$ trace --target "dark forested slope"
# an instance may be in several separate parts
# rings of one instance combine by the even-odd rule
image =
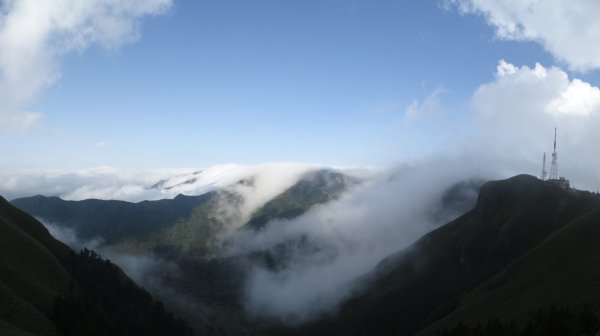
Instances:
[[[117,266],[87,250],[77,254],[51,236],[43,226],[32,217],[11,205],[0,196],[0,334],[5,335],[186,335],[192,333],[186,323],[167,313],[159,302],[153,300],[147,292],[134,284]]]
[[[596,293],[600,275],[593,266],[594,257],[580,263],[582,254],[592,253],[592,243],[576,246],[579,239],[589,241],[600,223],[597,214],[600,199],[592,193],[563,189],[530,176],[520,175],[507,180],[486,183],[481,189],[476,208],[457,219],[426,235],[411,247],[383,260],[373,272],[360,280],[368,282],[367,289],[346,304],[336,317],[323,319],[308,328],[312,334],[359,335],[410,335],[447,316],[448,321],[473,322],[477,315],[484,320],[491,317],[514,318],[518,315],[525,319],[546,304],[559,302],[558,298],[572,297],[565,304],[573,304],[580,308],[587,302],[598,311],[600,296],[586,296],[585,293]],[[551,300],[541,300],[543,293],[559,293]],[[497,277],[485,287],[477,288],[493,277]],[[512,309],[517,302],[522,305],[522,309]],[[552,268],[558,270],[559,274],[552,274]]]

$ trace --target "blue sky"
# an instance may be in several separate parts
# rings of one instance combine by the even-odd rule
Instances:
[[[408,0],[404,1],[298,1],[229,1],[167,0],[166,8],[154,13],[137,13],[135,38],[107,46],[93,39],[83,47],[61,51],[55,60],[61,75],[21,107],[39,113],[40,119],[26,130],[6,129],[0,132],[0,138],[7,146],[2,159],[4,164],[42,166],[64,165],[138,167],[201,167],[228,162],[249,164],[272,161],[291,161],[343,166],[387,165],[438,150],[458,137],[478,132],[472,121],[471,97],[482,84],[494,81],[498,63],[502,58],[516,66],[534,67],[537,61],[546,67],[558,66],[566,73],[581,79],[595,87],[598,83],[598,71],[593,67],[580,71],[566,59],[546,51],[543,39],[499,38],[493,22],[480,13],[461,13],[458,2],[448,7],[439,1]],[[407,116],[408,106],[426,106],[427,97],[432,97],[432,110],[417,118]],[[55,43],[51,35],[47,43]]]

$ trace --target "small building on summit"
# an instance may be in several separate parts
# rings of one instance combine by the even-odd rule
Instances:
[[[546,180],[546,182],[558,185],[560,187],[563,189],[569,189],[570,187],[570,181],[564,177],[559,177],[559,179],[550,179]]]

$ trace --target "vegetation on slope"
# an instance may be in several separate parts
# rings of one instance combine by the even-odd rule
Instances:
[[[269,222],[275,219],[292,219],[302,214],[315,205],[325,203],[338,198],[342,193],[355,184],[359,183],[358,179],[350,177],[338,172],[326,170],[320,170],[307,173],[300,181],[267,203],[254,214],[246,226],[255,229],[260,229]]]
[[[76,254],[63,244],[52,238],[46,229],[32,217],[10,205],[6,200],[0,197],[0,333],[10,335],[185,335],[191,332],[186,323],[171,316],[143,290],[138,287],[114,265],[89,251]]]
[[[433,336],[591,336],[595,335],[600,328],[600,321],[596,315],[586,305],[580,315],[574,314],[569,308],[557,309],[553,306],[546,310],[539,309],[530,320],[521,327],[513,319],[509,322],[503,322],[496,318],[490,319],[485,323],[478,323],[473,326],[466,325],[461,322],[457,323],[454,327],[450,328],[445,327],[435,332]]]
[[[66,201],[56,197],[35,196],[17,199],[10,203],[24,211],[51,223],[75,229],[78,237],[84,240],[101,237],[108,245],[127,238],[144,235],[171,225],[181,219],[188,218],[195,208],[210,201],[214,196],[214,192],[198,196],[188,196],[180,195],[171,200],[145,201],[136,203],[90,199],[81,201]]]
[[[123,252],[134,253],[154,252],[159,255],[173,259],[179,258],[180,254],[209,257],[216,256],[222,242],[217,235],[227,223],[242,220],[236,211],[244,200],[234,192],[227,190],[220,190],[197,196],[186,196],[180,195],[171,200],[147,201],[136,203],[97,200],[65,201],[55,197],[34,196],[13,200],[14,205],[53,224],[73,228],[81,240],[100,238],[107,244]],[[316,204],[321,204],[336,198],[344,191],[359,180],[326,169],[306,173],[298,182],[266,204],[253,215],[245,226],[257,228],[276,218],[284,218],[289,219],[300,215]],[[244,180],[239,183],[251,183]]]
[[[420,332],[423,336],[438,333],[453,335],[461,332],[476,335],[486,328],[497,328],[496,334],[515,332],[535,334],[547,327],[545,315],[551,305],[566,308],[547,313],[571,326],[583,314],[589,317],[600,312],[600,273],[595,266],[600,262],[600,252],[594,238],[600,236],[600,199],[591,193],[573,190],[564,190],[530,176],[521,175],[507,180],[487,183],[481,189],[474,209],[423,237],[411,247],[385,259],[368,275],[358,280],[365,289],[344,305],[337,316],[326,317],[308,326],[293,330],[265,329],[264,332],[324,335],[392,334],[408,335]],[[133,240],[129,238],[121,241],[133,243],[128,250],[153,251],[173,257],[182,271],[180,275],[166,280],[178,291],[207,305],[214,313],[210,319],[219,319],[208,324],[223,332],[232,334],[255,330],[241,314],[239,285],[243,282],[243,269],[236,267],[236,263],[245,258],[273,261],[273,267],[277,267],[285,257],[285,250],[280,247],[238,259],[204,259],[197,256],[210,255],[211,239],[221,228],[223,218],[215,214],[215,208],[226,194],[212,193],[199,202],[193,198],[181,196],[175,200],[190,202],[182,215],[156,216],[164,222],[153,221],[152,227]],[[279,218],[293,218],[315,205],[337,198],[345,188],[355,182],[331,172],[320,172],[312,176],[307,176],[253,214],[245,229],[260,229],[271,220]],[[433,218],[446,218],[472,204],[473,192],[480,182],[473,181],[455,185],[442,197],[440,209],[432,207]],[[50,249],[63,256],[56,259],[64,264],[64,248],[50,245]],[[236,202],[235,195],[229,195],[231,204]],[[48,319],[48,312],[41,312],[42,319]],[[219,328],[225,325],[232,328],[228,331]],[[583,330],[580,325],[568,330]],[[72,272],[67,270],[67,276],[73,278]],[[182,249],[192,253],[181,254]],[[70,298],[63,289],[64,298]],[[7,323],[0,319],[0,326]]]
[[[533,316],[537,309],[553,306],[567,307],[579,314],[586,306],[591,312],[600,313],[600,245],[597,240],[600,235],[600,208],[596,208],[571,222],[555,232],[536,247],[507,266],[504,270],[462,297],[456,309],[450,314],[428,328],[430,330],[462,321],[471,325],[493,317],[506,321],[513,320],[522,325]]]
[[[310,328],[313,333],[354,335],[363,334],[391,334],[410,335],[452,312],[458,305],[464,293],[468,292],[500,272],[513,261],[536,247],[549,236],[575,219],[599,205],[598,198],[587,192],[566,191],[530,176],[521,175],[507,180],[488,183],[482,187],[476,208],[446,225],[426,235],[413,246],[384,260],[370,276],[370,282],[365,291],[345,305],[337,318],[324,319]]]

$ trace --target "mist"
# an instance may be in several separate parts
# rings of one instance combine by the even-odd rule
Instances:
[[[235,195],[234,199],[222,197],[217,210],[228,221],[219,236],[226,243],[217,258],[242,258],[256,252],[274,254],[278,259],[278,266],[274,269],[256,261],[249,261],[243,266],[246,272],[246,280],[241,284],[243,291],[242,303],[246,313],[253,319],[264,319],[291,324],[304,323],[324,314],[333,314],[339,305],[361,286],[355,280],[374,268],[383,258],[408,246],[421,236],[461,214],[474,204],[477,190],[466,196],[468,205],[457,209],[444,209],[441,196],[456,183],[477,177],[489,179],[497,175],[488,173],[492,168],[484,166],[483,170],[475,157],[463,156],[459,159],[438,158],[400,165],[392,169],[375,171],[349,171],[355,176],[361,176],[360,183],[347,190],[339,199],[315,206],[299,217],[292,220],[274,220],[258,231],[238,229],[258,209],[298,181],[307,172],[317,168],[313,166],[292,164],[269,164],[246,167],[232,165],[220,166],[201,171],[179,174],[163,179],[157,189],[171,192],[179,186],[187,193],[216,190]],[[54,223],[49,223],[40,218],[51,234],[76,250],[87,248],[95,250],[121,267],[135,281],[159,296],[174,299],[189,307],[192,303],[181,296],[165,282],[165,278],[180,276],[181,271],[174,262],[164,260],[151,253],[135,255],[120,253],[105,245],[101,238],[83,241],[70,229]]]
[[[373,269],[383,258],[408,246],[424,234],[455,218],[475,205],[477,190],[465,195],[469,200],[466,208],[444,210],[441,197],[451,186],[460,181],[467,181],[479,175],[477,164],[473,164],[473,159],[437,159],[386,171],[347,192],[341,199],[315,207],[294,220],[275,220],[258,232],[242,231],[231,237],[229,249],[223,253],[227,256],[242,255],[260,251],[270,251],[281,263],[274,269],[259,262],[251,263],[245,287],[244,307],[249,315],[255,318],[276,320],[288,324],[299,324],[319,316],[332,313],[361,284],[353,281]]]
[[[109,246],[107,246],[102,238],[98,237],[91,239],[81,239],[73,229],[56,223],[49,222],[39,217],[35,217],[39,222],[43,224],[53,237],[71,247],[74,251],[78,252],[84,249],[93,250],[101,255],[105,259],[109,260],[120,267],[127,275],[139,285],[147,289],[162,298],[169,298],[169,301],[176,302],[184,306],[189,306],[193,304],[167,285],[164,278],[171,277],[171,278],[179,276],[181,271],[175,263],[156,256],[152,253],[138,254],[129,254],[116,251]]]
[[[67,167],[27,169],[6,167],[0,167],[0,194],[9,199],[36,195],[57,196],[66,200],[83,200],[87,199],[118,200],[133,202],[148,200],[171,199],[180,194],[191,196],[199,195],[216,190],[227,189],[232,192],[251,197],[245,197],[242,212],[244,217],[273,197],[295,183],[303,173],[317,168],[320,166],[295,163],[276,163],[253,165],[225,164],[212,166],[202,169],[181,168],[159,169],[121,169],[107,166],[99,167]],[[238,184],[244,180],[252,181],[252,184]]]

